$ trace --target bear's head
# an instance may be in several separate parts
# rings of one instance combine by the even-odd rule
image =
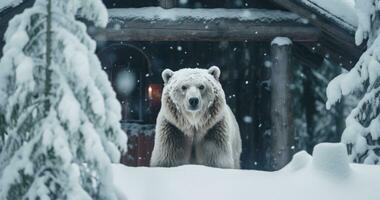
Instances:
[[[225,103],[225,96],[219,81],[220,70],[217,66],[213,66],[208,69],[189,68],[181,69],[175,72],[169,69],[165,69],[162,73],[162,77],[165,84],[163,92],[162,105],[171,115],[176,122],[182,124],[182,123],[187,124],[202,126],[206,123],[209,123],[211,119],[217,118]]]

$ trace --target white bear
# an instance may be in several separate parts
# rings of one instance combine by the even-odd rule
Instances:
[[[156,167],[168,167],[177,166],[185,164],[197,164],[221,168],[240,168],[241,141],[239,129],[237,122],[230,108],[226,103],[224,92],[219,81],[220,70],[216,65],[208,69],[192,69],[188,68],[179,70],[175,72],[169,69],[163,70],[162,75],[164,85],[161,102],[161,108],[157,118],[155,142],[150,164]]]

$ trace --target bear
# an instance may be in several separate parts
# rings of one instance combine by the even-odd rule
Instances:
[[[220,74],[220,70],[217,66],[213,66],[208,69],[192,68],[186,68],[175,71],[166,68],[162,73],[162,77],[164,84],[161,100],[161,107],[156,121],[154,146],[150,163],[151,167],[173,167],[188,164],[203,165],[212,167],[238,169],[240,168],[240,156],[242,148],[240,132],[238,124],[230,108],[226,103],[225,93],[219,81]]]

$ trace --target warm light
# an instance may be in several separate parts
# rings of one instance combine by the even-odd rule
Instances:
[[[151,84],[148,88],[148,93],[149,99],[152,99],[152,89],[153,91]]]
[[[158,113],[160,108],[161,102],[162,85],[161,84],[153,83],[151,84],[149,84],[147,88],[147,96],[148,104],[149,118],[150,123],[154,123],[156,119],[157,113]]]
[[[158,105],[160,104],[161,94],[161,85],[159,84],[151,84],[147,87],[148,91],[148,98],[151,104],[153,103],[154,104],[158,104]]]

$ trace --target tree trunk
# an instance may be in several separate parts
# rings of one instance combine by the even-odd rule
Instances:
[[[291,146],[293,145],[294,135],[292,118],[290,108],[291,110],[291,96],[289,87],[291,74],[290,70],[291,58],[291,42],[286,43],[274,42],[273,40],[271,48],[272,69],[271,76],[271,136],[272,140],[271,143],[272,149],[270,163],[273,170],[278,170],[288,163],[291,158]]]
[[[51,73],[52,73],[50,68],[51,64],[52,48],[52,8],[51,1],[53,0],[48,0],[47,7],[47,19],[46,24],[47,22],[46,39],[46,60],[45,79],[45,84],[44,97],[45,95],[44,110],[45,116],[47,116],[49,112],[50,108],[50,102],[49,98],[51,87]]]

